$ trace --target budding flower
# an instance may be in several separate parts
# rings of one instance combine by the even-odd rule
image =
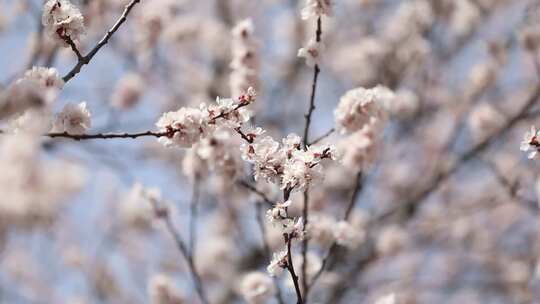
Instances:
[[[76,135],[80,135],[85,133],[87,129],[89,129],[91,125],[91,115],[86,106],[86,102],[82,102],[77,105],[70,103],[66,104],[63,109],[56,117],[53,123],[53,132],[66,132],[70,134]]]
[[[525,133],[524,138],[520,145],[520,150],[526,152],[528,152],[528,157],[529,159],[533,159],[536,155],[537,154],[540,147],[540,142],[538,141],[538,137],[539,135],[534,126],[531,126],[531,129]]]
[[[70,39],[73,41],[78,41],[82,34],[84,34],[84,18],[78,8],[67,0],[50,0],[45,3],[42,18],[42,23],[48,35],[60,42],[67,47],[66,39]]]
[[[305,47],[299,49],[298,52],[297,56],[303,58],[305,58],[306,62],[306,63],[309,67],[313,67],[320,64],[321,57],[322,53],[324,50],[324,45],[320,42],[317,41],[313,39],[311,39]]]
[[[270,275],[274,277],[279,276],[281,275],[283,271],[288,265],[287,250],[283,250],[281,251],[273,254],[273,257],[270,263],[267,268],[267,270]]]

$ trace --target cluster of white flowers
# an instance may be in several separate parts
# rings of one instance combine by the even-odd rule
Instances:
[[[265,274],[261,272],[252,272],[245,275],[242,279],[240,288],[240,292],[243,297],[247,303],[252,304],[261,304],[265,303],[273,296],[275,289],[271,278],[270,278]]]
[[[537,132],[534,126],[531,126],[531,129],[525,133],[524,137],[520,145],[520,150],[526,152],[528,152],[528,157],[529,159],[533,159],[537,154],[540,148],[540,142],[538,141],[539,135],[540,137],[540,132]]]
[[[388,88],[381,86],[374,87],[376,88],[366,89],[361,87],[347,92],[342,96],[338,105],[334,112],[336,123],[336,130],[343,134],[355,132],[367,126],[378,128],[383,125],[387,118],[387,113],[386,109],[388,104],[392,102],[394,95]]]
[[[42,18],[42,23],[48,35],[56,40],[65,46],[69,46],[66,42],[67,38],[73,41],[78,41],[85,31],[84,22],[84,18],[78,8],[68,0],[49,0],[45,3]]]
[[[240,22],[233,28],[231,45],[232,49],[232,60],[231,65],[232,71],[230,77],[231,96],[239,96],[250,87],[253,87],[256,91],[259,87],[259,69],[258,42],[253,38],[254,28],[252,19],[247,19]]]
[[[281,189],[294,190],[302,190],[315,183],[323,179],[321,161],[325,159],[336,159],[335,149],[331,146],[311,146],[304,150],[300,148],[301,142],[301,138],[295,134],[291,134],[284,138],[281,145],[270,136],[262,136],[265,131],[259,128],[249,133],[250,142],[244,143],[241,148],[243,158],[254,165],[255,175],[256,180],[262,178],[280,185]]]
[[[332,4],[333,5],[332,0],[306,0],[305,5],[301,12],[301,16],[303,20],[309,19],[315,17],[319,17],[323,15],[332,16],[333,12]]]
[[[156,124],[160,131],[167,135],[160,137],[159,141],[166,146],[175,146],[185,148],[191,147],[202,139],[206,138],[216,130],[221,127],[232,129],[239,127],[250,118],[250,112],[242,108],[252,103],[255,99],[255,91],[250,87],[245,94],[236,99],[225,99],[217,98],[216,104],[208,105],[203,104],[198,108],[189,108],[183,107],[177,111],[164,113]]]
[[[70,134],[77,135],[85,134],[86,131],[90,128],[91,124],[91,115],[86,106],[86,102],[82,102],[78,104],[67,103],[64,107],[61,112],[57,114],[53,123],[53,127],[52,132],[57,132],[61,133],[65,132]]]
[[[309,67],[313,67],[320,64],[321,55],[324,50],[324,46],[322,42],[319,42],[313,39],[311,39],[307,44],[305,47],[299,49],[298,52],[297,56],[303,58],[305,58],[306,63]]]

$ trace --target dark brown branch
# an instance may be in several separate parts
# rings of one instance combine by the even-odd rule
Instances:
[[[170,132],[162,132],[144,131],[146,132],[132,133],[108,133],[86,134],[82,134],[78,135],[74,134],[70,134],[66,132],[58,133],[49,133],[44,135],[51,138],[66,138],[75,140],[79,141],[79,140],[102,139],[116,139],[120,138],[127,139],[133,139],[141,137],[155,137],[157,138],[170,135]]]
[[[82,56],[81,53],[77,54],[78,60],[77,64],[73,67],[71,71],[63,77],[64,82],[68,82],[80,72],[83,66],[89,64],[92,59],[103,46],[107,44],[110,39],[120,27],[127,19],[127,17],[131,11],[141,0],[133,0],[128,4],[126,5],[124,10],[121,16],[112,27],[86,56]]]
[[[305,150],[309,142],[309,134],[313,112],[315,109],[315,100],[318,77],[320,71],[319,66],[315,63],[309,105],[306,115],[305,113],[305,123],[303,135],[303,144]],[[308,287],[307,278],[307,261],[306,261],[309,242],[309,238],[305,237],[302,242],[302,256],[303,260],[301,269],[302,277],[302,286],[304,291],[306,291]],[[302,210],[304,230],[306,229],[309,221],[309,189],[305,188],[303,195],[303,212]],[[317,20],[316,37],[317,42],[321,42],[322,30],[322,21],[320,15]],[[307,291],[305,297],[307,302]]]
[[[294,286],[297,297],[297,304],[303,304],[302,294],[300,288],[299,283],[299,279],[295,271],[293,263],[291,249],[291,245],[292,239],[290,235],[284,234],[285,241],[287,246],[287,269],[289,272],[293,281]]]

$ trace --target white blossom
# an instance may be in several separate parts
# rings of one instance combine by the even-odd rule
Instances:
[[[270,263],[267,268],[268,273],[272,276],[275,277],[280,276],[285,268],[287,267],[288,263],[287,254],[287,250],[283,250],[273,254],[273,257]]]
[[[165,132],[171,132],[171,136],[166,136],[160,137],[159,141],[166,146],[176,145],[183,148],[190,147],[201,139],[204,135],[208,133],[208,116],[203,110],[195,108],[181,108],[180,110],[173,112],[165,112],[156,124],[160,131]]]
[[[217,98],[216,103],[208,106],[203,104],[198,108],[191,108],[185,107],[181,108],[177,111],[167,112],[162,115],[156,124],[160,132],[165,134],[159,138],[159,142],[168,147],[173,146],[184,148],[188,148],[199,142],[221,127],[230,128],[238,128],[250,118],[250,112],[242,108],[255,101],[256,93],[253,88],[248,88],[247,92],[235,99],[229,99]]]
[[[34,81],[44,88],[50,88],[60,90],[64,87],[64,82],[55,68],[38,67],[34,67],[30,70],[26,71],[24,75],[24,79]]]
[[[320,64],[322,54],[324,50],[324,45],[320,42],[317,41],[313,39],[311,39],[307,44],[307,45],[302,48],[299,49],[298,52],[297,56],[301,58],[305,58],[306,63],[309,67],[313,67]]]
[[[65,46],[69,45],[64,41],[69,38],[73,41],[79,41],[81,36],[85,33],[84,22],[84,18],[78,8],[68,0],[48,0],[44,6],[42,17],[42,23],[49,36],[52,37],[63,44]]]
[[[66,132],[70,134],[79,135],[84,134],[91,126],[91,115],[86,106],[86,102],[82,102],[76,105],[71,103],[66,104],[60,113],[57,114],[53,123],[53,132]]]
[[[338,105],[334,112],[336,123],[336,129],[343,134],[353,132],[361,129],[368,124],[382,124],[386,118],[386,112],[385,108],[389,103],[389,99],[393,98],[391,91],[385,87],[380,86],[371,89],[359,88],[348,91],[344,96],[342,96]]]
[[[292,201],[288,200],[282,203],[276,203],[275,206],[267,211],[266,216],[269,222],[274,224],[277,223],[281,223],[285,220],[288,219],[287,209],[291,204],[291,202]]]
[[[332,0],[306,0],[305,5],[301,11],[301,15],[302,19],[306,20],[315,17],[319,17],[323,15],[332,16],[333,12],[332,6],[333,6]]]
[[[375,159],[378,150],[380,138],[378,131],[369,126],[365,126],[360,130],[355,132],[341,140],[338,145],[341,157],[341,161],[344,167],[354,172],[360,171],[372,164]]]
[[[531,129],[525,133],[524,137],[520,145],[520,150],[524,152],[528,152],[528,157],[529,159],[533,159],[536,155],[538,152],[538,148],[540,147],[540,143],[538,142],[538,138],[539,134],[536,130],[534,126],[531,126]]]
[[[243,277],[241,282],[240,289],[241,294],[248,304],[260,304],[264,303],[272,297],[274,293],[274,287],[272,279],[265,274],[261,272],[252,272],[247,274]]]

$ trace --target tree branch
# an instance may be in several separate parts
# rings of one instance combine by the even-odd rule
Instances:
[[[315,99],[318,76],[320,72],[319,66],[315,63],[309,105],[306,115],[305,113],[305,123],[303,135],[303,144],[305,150],[309,142],[309,134],[311,123],[312,115],[315,108]],[[304,291],[306,291],[308,287],[307,278],[307,262],[306,260],[309,243],[309,238],[305,237],[302,242],[302,265],[301,269],[302,277],[302,286]],[[305,188],[303,195],[303,209],[302,214],[303,218],[304,232],[309,222],[309,189]],[[317,20],[316,35],[316,41],[320,43],[322,34],[322,23],[320,15]],[[307,291],[304,296],[307,302]]]
[[[110,39],[120,27],[127,19],[127,17],[131,11],[141,0],[133,0],[128,4],[126,5],[124,10],[121,16],[111,28],[107,32],[103,37],[96,45],[86,56],[82,56],[75,47],[75,49],[70,45],[74,50],[77,54],[78,60],[77,64],[73,67],[71,71],[66,74],[63,78],[65,84],[78,74],[81,70],[83,66],[89,64],[92,59],[103,46],[107,44]]]

